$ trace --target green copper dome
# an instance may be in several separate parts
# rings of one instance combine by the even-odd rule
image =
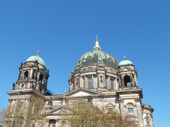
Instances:
[[[42,65],[46,68],[46,65],[44,61],[41,57],[37,56],[33,56],[29,57],[26,61],[27,62],[33,62],[38,61],[38,63]]]
[[[118,63],[116,59],[111,55],[106,52],[104,52],[100,50],[93,50],[95,51],[90,51],[86,53],[80,58],[76,64],[76,67],[80,67],[91,66],[95,65],[102,64],[105,66],[112,67],[112,68],[116,68],[118,67]]]
[[[133,65],[134,66],[132,62],[128,60],[125,60],[121,61],[118,65],[118,67],[124,66]]]

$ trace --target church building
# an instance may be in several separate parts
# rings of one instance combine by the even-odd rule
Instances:
[[[24,127],[29,124],[30,127],[38,127],[40,122],[41,123],[45,122],[44,127],[69,127],[68,119],[60,114],[63,112],[68,111],[67,106],[72,104],[80,98],[87,102],[91,102],[93,106],[97,106],[100,110],[103,107],[107,107],[111,111],[117,111],[121,114],[128,114],[135,119],[136,124],[137,124],[141,127],[154,127],[152,112],[155,110],[148,104],[142,103],[143,94],[142,90],[138,84],[138,74],[134,64],[124,56],[124,60],[119,62],[110,54],[101,50],[101,48],[99,45],[98,38],[96,35],[96,40],[95,45],[93,51],[86,52],[77,62],[73,72],[72,71],[68,81],[69,92],[61,95],[53,95],[47,90],[48,86],[49,70],[47,70],[44,60],[40,57],[38,51],[36,56],[32,56],[27,59],[24,64],[20,64],[18,78],[15,85],[14,83],[11,91],[6,93],[10,96],[5,121],[4,127],[9,127],[13,124],[16,124],[20,127]],[[29,119],[29,114],[34,112],[38,112],[45,115],[36,122],[28,123],[26,119]],[[25,123],[20,122],[16,123],[16,119],[20,120],[21,116],[25,119]]]

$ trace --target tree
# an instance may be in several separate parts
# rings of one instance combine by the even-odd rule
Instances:
[[[15,109],[15,105],[8,105],[8,108],[5,117],[5,121],[4,126],[6,127],[11,126],[11,119],[13,118],[13,114],[14,116],[13,127],[17,126],[20,127],[22,126],[27,127],[32,127],[36,125],[43,127],[45,123],[43,117],[44,113],[43,115],[42,109],[44,108],[45,103],[43,99],[39,97],[33,96],[31,96],[31,98],[26,100],[22,99],[17,101],[16,108],[17,109]],[[15,114],[14,113],[14,108],[15,110]]]
[[[4,107],[0,112],[0,123],[4,123],[5,114],[6,112],[6,108]]]
[[[137,127],[137,123],[136,125],[135,122],[133,118],[128,115],[121,116],[118,112],[113,111],[109,111],[108,109],[103,107],[101,111],[98,107],[94,106],[90,103],[80,102],[80,103],[72,105],[72,107],[70,107],[69,124],[70,122],[71,127]]]

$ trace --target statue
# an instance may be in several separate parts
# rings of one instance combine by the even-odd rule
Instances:
[[[21,63],[20,67],[24,66],[23,65],[23,63]]]
[[[15,85],[13,81],[12,91],[13,90],[15,89]]]

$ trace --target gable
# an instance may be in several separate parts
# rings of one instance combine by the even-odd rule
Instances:
[[[57,109],[55,109],[48,114],[61,114],[70,113],[70,112],[67,108],[63,107]]]
[[[66,97],[80,97],[87,96],[96,95],[100,95],[100,93],[95,91],[91,91],[86,89],[79,88],[79,89],[72,91],[66,95],[68,96]]]
[[[80,92],[74,93],[69,97],[73,97],[86,96],[90,96],[92,94],[82,91],[78,91]]]

